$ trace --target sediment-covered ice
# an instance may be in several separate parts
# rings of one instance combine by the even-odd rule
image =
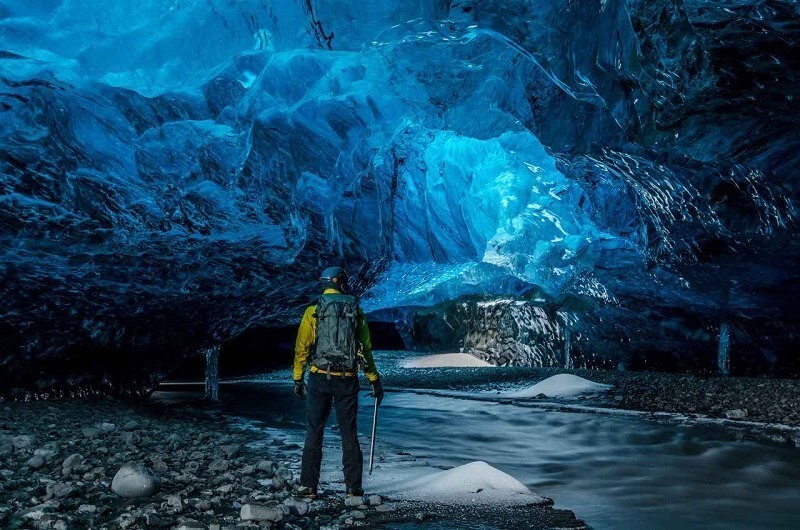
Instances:
[[[611,385],[597,383],[572,374],[559,374],[548,378],[527,388],[506,393],[506,397],[521,398],[529,398],[544,395],[551,398],[566,397],[574,397],[583,394],[604,392],[612,388]]]
[[[464,353],[451,353],[447,354],[439,354],[412,358],[402,362],[403,368],[433,368],[456,367],[489,367],[494,366],[489,363],[472,355]]]
[[[546,499],[535,494],[518,480],[482,461],[476,461],[447,470],[421,474],[414,477],[408,476],[393,480],[381,485],[381,492],[390,495],[405,499],[456,504],[537,504],[546,502]]]

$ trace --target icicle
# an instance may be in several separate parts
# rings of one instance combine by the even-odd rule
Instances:
[[[219,374],[218,369],[220,348],[218,345],[205,350],[205,365],[206,369],[205,378],[205,399],[211,401],[219,401]]]
[[[730,366],[730,333],[728,321],[723,321],[720,327],[719,335],[718,354],[718,365],[721,375],[728,375]]]

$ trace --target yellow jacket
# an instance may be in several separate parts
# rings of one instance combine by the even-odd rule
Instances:
[[[316,320],[314,316],[317,306],[315,304],[308,307],[305,311],[300,324],[295,347],[295,353],[293,369],[293,380],[302,380],[311,349],[315,341],[316,336]],[[357,322],[357,333],[363,349],[362,353],[366,361],[364,373],[370,382],[378,381],[379,377],[372,353],[371,348],[372,347],[370,334],[367,322],[363,312],[359,309],[359,316]],[[332,288],[324,289],[323,294],[341,294],[338,290]]]

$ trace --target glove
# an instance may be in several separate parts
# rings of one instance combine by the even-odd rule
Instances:
[[[302,380],[294,380],[294,392],[301,400],[306,398],[307,391],[305,382],[301,379]]]
[[[379,379],[371,383],[373,392],[371,393],[377,401],[377,405],[380,406],[384,396],[384,392],[382,384]]]

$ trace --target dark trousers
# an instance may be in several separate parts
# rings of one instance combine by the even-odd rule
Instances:
[[[348,491],[362,489],[363,457],[357,435],[357,418],[359,383],[357,377],[328,376],[324,374],[309,373],[307,401],[307,431],[302,462],[301,485],[316,489],[319,482],[324,429],[330,413],[332,404],[334,406],[342,442],[343,457],[342,461],[346,486]]]

